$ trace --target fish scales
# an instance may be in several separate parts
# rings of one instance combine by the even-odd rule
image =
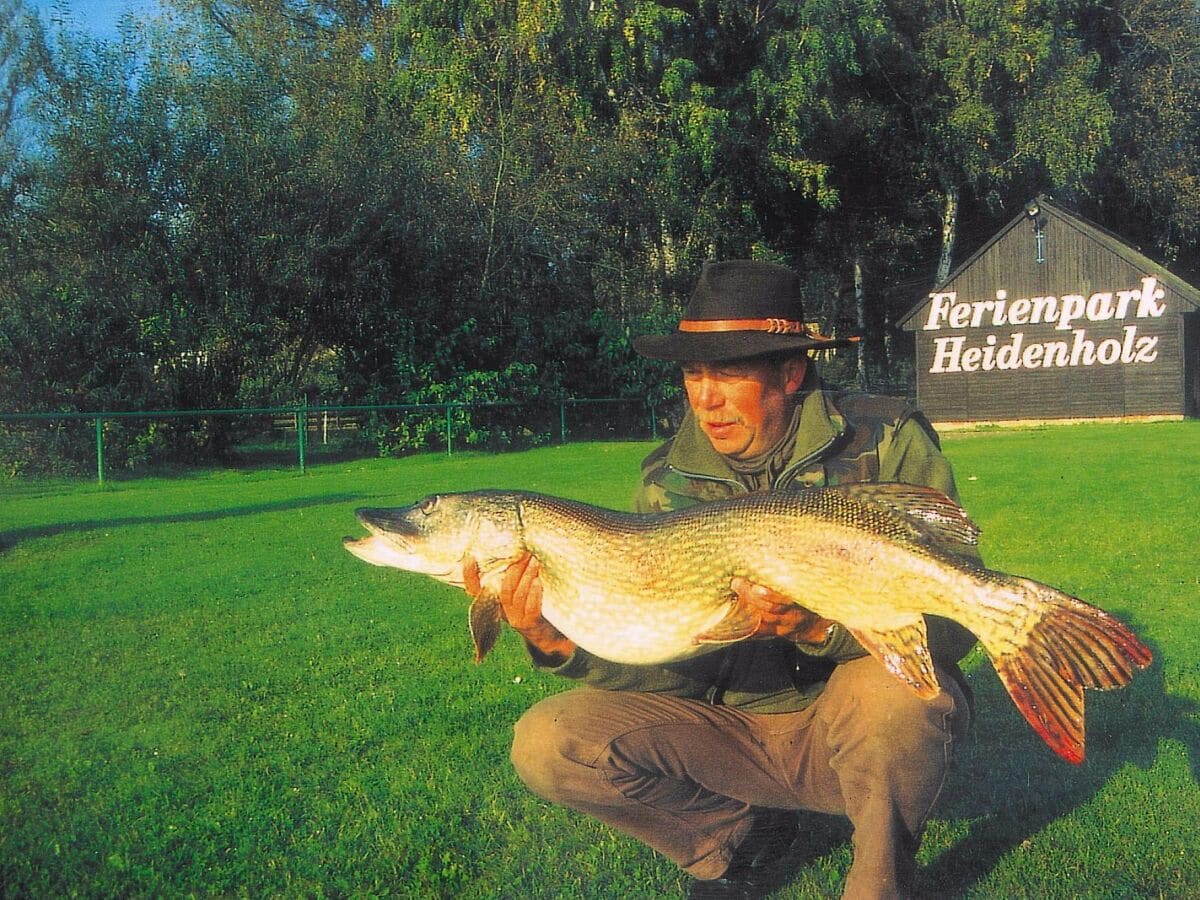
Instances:
[[[576,506],[530,498],[521,504],[525,546],[538,557],[542,567],[544,615],[566,634],[584,638],[578,642],[592,652],[618,662],[636,664],[668,662],[710,651],[692,639],[721,621],[729,610],[729,578],[738,573],[732,560],[685,540],[690,527],[686,520],[651,528],[643,517],[598,516]]]
[[[890,518],[851,504],[809,503],[810,494],[768,495],[769,502],[748,499],[700,506],[659,517],[654,528],[602,520],[586,541],[580,538],[575,510],[534,500],[522,504],[527,547],[538,556],[554,584],[550,594],[573,593],[563,606],[604,605],[608,615],[639,616],[659,606],[672,616],[697,605],[720,615],[728,611],[730,578],[742,576],[786,594],[816,612],[849,623],[868,615],[874,624],[903,624],[930,610],[929,593],[946,594],[963,575],[932,557],[898,544],[879,542],[865,527],[890,532],[897,541],[909,535]],[[617,641],[601,655],[632,663],[668,661],[659,649],[653,657],[636,658]],[[670,659],[696,655],[706,649],[696,645],[674,648]],[[878,602],[880,597],[891,597],[890,604]],[[839,499],[818,495],[813,500]]]
[[[840,487],[744,496],[661,514],[634,515],[528,492],[483,491],[428,498],[406,509],[357,511],[372,537],[346,541],[347,548],[369,562],[407,569],[461,585],[464,559],[478,560],[484,592],[472,605],[471,620],[478,658],[483,658],[499,630],[500,613],[496,598],[504,570],[524,552],[535,554],[541,565],[543,615],[574,643],[601,657],[632,664],[667,663],[708,652],[754,635],[761,622],[753,608],[737,603],[729,584],[736,575],[770,588],[822,616],[842,624],[892,673],[922,697],[933,697],[941,689],[926,638],[926,614],[955,620],[977,635],[1014,702],[1038,734],[1063,758],[1078,763],[1084,758],[1083,689],[1120,687],[1151,660],[1150,651],[1116,618],[1049,585],[985,568],[973,550],[979,531],[955,502],[931,489],[904,485],[850,485]]]

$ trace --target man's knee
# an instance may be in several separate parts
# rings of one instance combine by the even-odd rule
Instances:
[[[569,725],[572,702],[569,693],[552,696],[530,707],[514,726],[514,738],[510,755],[513,766],[521,780],[535,793],[550,801],[560,800],[558,793],[565,780],[561,776],[563,768],[574,765],[569,749],[571,738]]]
[[[941,758],[966,728],[967,705],[958,687],[948,675],[942,675],[943,691],[931,700],[923,699],[871,657],[840,665],[819,702],[825,705],[820,716],[830,725],[831,734],[844,744],[854,746],[863,753],[888,757],[932,754]]]

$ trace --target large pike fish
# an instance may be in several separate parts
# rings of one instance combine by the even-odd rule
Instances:
[[[952,619],[976,634],[1021,713],[1052,749],[1073,764],[1084,759],[1084,688],[1112,689],[1129,683],[1134,668],[1148,666],[1152,654],[1127,627],[1105,612],[1043,583],[984,568],[972,553],[980,532],[956,503],[933,489],[894,484],[864,484],[790,492],[755,494],[660,514],[626,514],[529,492],[491,491],[435,495],[403,509],[359,509],[356,515],[372,536],[344,541],[348,550],[369,563],[421,573],[460,586],[464,558],[478,561],[484,593],[472,604],[470,618],[478,660],[488,652],[500,629],[500,610],[495,598],[504,569],[527,550],[541,562],[543,616],[579,646],[600,657],[631,664],[665,663],[698,655],[750,636],[760,623],[756,612],[736,602],[729,583],[737,575],[775,590],[821,616],[842,623],[874,657],[922,698],[934,697],[940,689],[926,637],[926,613]]]

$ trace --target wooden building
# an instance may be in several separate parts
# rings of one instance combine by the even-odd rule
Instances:
[[[1200,415],[1200,292],[1110,233],[1039,196],[900,320],[900,325],[916,335],[917,399],[924,412],[936,423],[1043,421],[1106,418],[1177,418]]]

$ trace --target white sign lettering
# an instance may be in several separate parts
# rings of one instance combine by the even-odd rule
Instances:
[[[1009,331],[1005,342],[995,333],[988,333],[981,344],[969,341],[966,334],[934,337],[930,374],[1146,363],[1152,363],[1158,358],[1158,336],[1138,334],[1137,324],[1124,325],[1121,338],[1112,337],[1097,341],[1088,338],[1086,323],[1162,317],[1166,313],[1165,292],[1154,276],[1145,276],[1139,287],[1113,292],[1100,291],[1087,296],[1077,294],[1009,299],[1006,290],[997,291],[995,299],[959,303],[956,291],[932,293],[923,330],[931,331],[1042,325],[1054,325],[1054,330],[1069,333],[1052,340],[1030,341],[1024,331]]]

